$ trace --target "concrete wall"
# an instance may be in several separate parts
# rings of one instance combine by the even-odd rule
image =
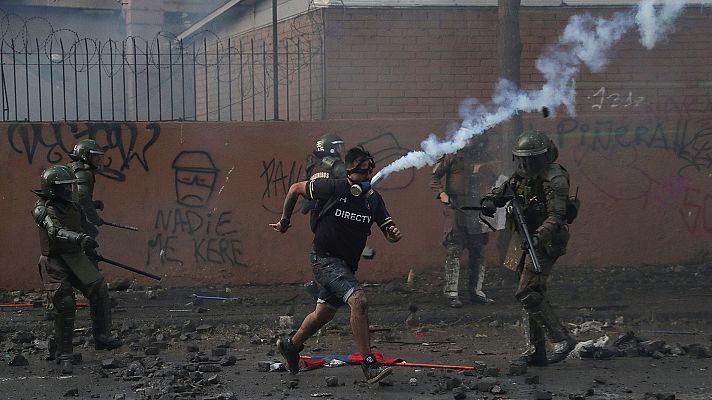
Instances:
[[[376,156],[379,167],[414,147],[430,132],[444,134],[451,120],[415,120],[236,123],[116,123],[0,124],[0,156],[6,171],[0,175],[0,208],[5,213],[0,235],[1,288],[39,287],[36,261],[39,253],[37,231],[29,212],[36,198],[29,190],[38,187],[41,169],[52,163],[66,163],[72,146],[81,138],[92,137],[108,148],[110,166],[98,180],[95,197],[106,202],[103,219],[140,227],[137,233],[101,226],[100,249],[104,255],[164,276],[165,286],[290,282],[304,281],[311,275],[306,256],[311,240],[307,217],[294,216],[294,228],[283,236],[271,231],[266,224],[277,220],[287,188],[302,177],[305,157],[317,137],[329,129],[343,136],[349,144],[364,143]],[[573,226],[569,253],[560,260],[561,265],[580,268],[685,262],[709,249],[712,232],[712,192],[710,188],[710,152],[707,140],[712,124],[700,116],[637,118],[633,116],[588,113],[572,119],[526,121],[550,131],[561,147],[561,162],[568,168],[583,204],[580,217]],[[400,172],[384,181],[382,187],[389,209],[405,234],[403,241],[394,245],[386,242],[376,230],[368,243],[378,251],[375,260],[363,261],[358,275],[365,280],[381,280],[404,277],[411,267],[417,271],[441,267],[444,253],[440,245],[442,214],[428,187],[430,168]],[[119,275],[134,276],[108,265],[103,269],[110,278]]]

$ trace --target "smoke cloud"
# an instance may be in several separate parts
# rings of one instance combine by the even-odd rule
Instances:
[[[471,138],[509,119],[518,112],[537,112],[545,106],[552,111],[563,105],[568,115],[575,115],[575,78],[583,64],[593,72],[604,71],[609,61],[608,52],[623,36],[636,26],[640,33],[641,44],[648,49],[652,48],[673,30],[675,20],[684,10],[683,0],[644,0],[631,11],[614,13],[610,18],[596,17],[589,14],[572,16],[556,44],[549,46],[537,60],[535,65],[545,78],[545,84],[538,90],[522,90],[509,80],[501,79],[496,83],[493,96],[489,104],[484,104],[475,99],[465,100],[460,108],[460,115],[463,121],[460,127],[449,133],[443,141],[432,133],[422,142],[420,151],[412,151],[380,170],[372,180],[373,185],[394,172],[413,167],[418,168],[433,164],[443,155],[453,153],[465,147]]]

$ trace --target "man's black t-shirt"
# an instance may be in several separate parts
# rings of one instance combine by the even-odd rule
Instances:
[[[350,184],[347,179],[321,179],[309,180],[307,188],[307,198],[327,200],[338,195],[339,199],[335,204],[319,221],[316,227],[314,241],[314,249],[317,253],[341,258],[355,271],[369,234],[371,226],[374,222],[383,230],[393,223],[380,194],[374,191],[369,197],[363,196],[354,196],[349,192]]]

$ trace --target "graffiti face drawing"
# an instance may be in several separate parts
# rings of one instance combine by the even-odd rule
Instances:
[[[175,170],[175,177],[176,197],[177,203],[189,207],[204,207],[207,203],[212,194],[219,171],[216,167],[209,153],[201,151],[183,151],[177,155],[172,165]]]

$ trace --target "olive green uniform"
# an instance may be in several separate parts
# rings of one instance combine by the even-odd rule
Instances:
[[[96,225],[101,225],[103,221],[97,212],[93,199],[94,186],[96,181],[95,174],[95,169],[90,165],[80,160],[69,163],[68,166],[77,179],[76,189],[73,193],[73,201],[79,205],[82,213],[81,224],[81,231],[95,238],[100,234]]]
[[[70,359],[72,354],[72,341],[76,308],[76,301],[73,288],[77,288],[89,300],[93,332],[96,345],[105,342],[110,332],[111,321],[109,295],[105,281],[95,265],[82,250],[81,239],[87,235],[81,234],[81,211],[76,203],[56,198],[52,199],[40,195],[32,210],[33,218],[38,226],[41,246],[41,255],[38,264],[42,280],[49,299],[56,312],[55,323],[55,330],[58,359]]]
[[[469,147],[454,154],[445,155],[435,165],[432,172],[431,187],[437,198],[445,191],[451,202],[443,205],[444,225],[444,235],[442,243],[446,250],[444,295],[452,299],[458,299],[460,258],[464,250],[468,250],[468,291],[471,299],[487,299],[482,289],[485,273],[484,252],[489,236],[490,228],[480,222],[477,213],[464,211],[457,208],[466,205],[476,205],[484,194],[495,184],[497,176],[492,169],[493,164],[482,163],[480,155]],[[445,186],[441,184],[445,177]]]
[[[569,236],[567,224],[567,203],[569,196],[569,177],[567,172],[561,165],[551,162],[535,176],[529,176],[520,169],[502,185],[494,189],[484,198],[493,200],[496,207],[504,207],[513,193],[523,198],[523,212],[531,235],[536,236],[539,244],[535,250],[541,269],[541,273],[536,272],[530,256],[523,245],[524,237],[518,230],[509,212],[507,226],[518,234],[510,242],[504,265],[518,273],[519,281],[515,296],[523,306],[525,314],[524,323],[527,342],[527,351],[525,355],[537,357],[540,362],[546,358],[545,341],[547,336],[556,346],[566,344],[570,346],[575,341],[555,314],[547,298],[547,282],[555,262],[561,255],[565,254]]]

